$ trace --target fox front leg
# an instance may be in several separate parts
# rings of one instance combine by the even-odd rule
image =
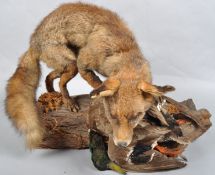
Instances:
[[[78,71],[83,79],[87,81],[90,86],[94,88],[98,88],[102,83],[102,82],[98,76],[95,73],[92,68],[93,66],[91,65],[93,61],[92,60],[96,61],[95,60],[93,54],[90,52],[92,52],[91,49],[87,48],[82,49],[78,57],[77,62]]]

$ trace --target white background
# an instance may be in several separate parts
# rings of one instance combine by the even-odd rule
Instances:
[[[176,91],[169,95],[176,100],[181,101],[192,97],[198,108],[207,108],[213,115],[215,111],[215,51],[215,1],[211,0],[113,0],[90,0],[86,2],[91,2],[106,7],[115,11],[125,20],[133,31],[145,56],[151,63],[154,83],[159,85],[170,84],[176,86]],[[0,175],[29,175],[48,174],[52,175],[71,174],[77,175],[92,174],[110,174],[110,171],[103,172],[99,172],[94,168],[90,159],[90,155],[89,150],[38,150],[31,152],[27,151],[24,146],[23,138],[19,136],[13,128],[8,120],[4,110],[5,87],[7,79],[11,76],[15,69],[20,55],[28,48],[28,43],[30,35],[41,19],[59,5],[63,2],[59,0],[8,0],[6,1],[0,0],[0,42],[0,109],[1,113],[0,122]],[[153,173],[160,174],[182,175],[187,174],[203,175],[215,173],[215,156],[214,152],[215,144],[215,129],[212,127],[209,131],[189,147],[185,153],[189,161],[187,167],[182,169],[165,172]],[[89,93],[93,89],[83,80],[78,76],[70,82],[69,89],[71,94]],[[44,92],[44,77],[48,74],[49,70],[43,66],[43,74],[38,93]],[[214,116],[210,119],[214,122]]]

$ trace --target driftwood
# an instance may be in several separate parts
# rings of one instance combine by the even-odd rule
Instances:
[[[78,102],[81,110],[77,113],[71,112],[63,107],[61,96],[59,93],[46,93],[41,96],[38,101],[38,108],[41,114],[41,119],[46,129],[47,133],[41,146],[43,148],[67,148],[80,149],[87,148],[89,144],[88,131],[89,129],[93,129],[103,136],[108,143],[107,150],[110,160],[115,162],[125,170],[142,172],[145,171],[155,171],[159,170],[180,168],[186,166],[186,160],[182,155],[182,153],[187,146],[205,132],[211,126],[210,117],[210,113],[205,109],[196,110],[196,107],[191,99],[181,102],[177,102],[170,98],[164,96],[156,100],[155,104],[147,113],[144,118],[134,130],[134,137],[132,143],[126,148],[120,148],[115,146],[112,139],[108,137],[111,133],[111,127],[104,113],[104,109],[102,99],[91,100],[88,95],[81,95],[75,97]]]
[[[53,93],[46,93],[41,96],[38,101],[38,108],[40,112],[41,120],[46,130],[46,134],[44,138],[43,144],[40,146],[43,148],[61,149],[65,148],[80,149],[88,148],[89,144],[88,132],[89,128],[87,124],[88,113],[89,105],[91,101],[88,95],[82,95],[74,97],[77,101],[80,107],[80,109],[78,113],[71,112],[62,105],[62,98],[60,93],[55,92]]]

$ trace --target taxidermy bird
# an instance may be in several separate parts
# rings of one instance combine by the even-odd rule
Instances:
[[[98,133],[96,131],[90,130],[89,137],[90,141],[89,146],[91,153],[91,158],[95,167],[99,170],[101,171],[108,170],[112,170],[117,172],[121,174],[126,174],[126,171],[121,168],[121,167],[110,160],[107,153],[107,146],[105,142],[104,137],[102,136]]]

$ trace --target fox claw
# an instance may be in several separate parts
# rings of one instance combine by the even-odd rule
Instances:
[[[93,90],[90,94],[90,96],[92,99],[97,97],[98,95],[99,97],[99,92],[98,92],[95,90]]]
[[[64,106],[72,112],[78,112],[80,108],[79,107],[77,103],[74,99],[65,99],[64,101],[63,99]]]

